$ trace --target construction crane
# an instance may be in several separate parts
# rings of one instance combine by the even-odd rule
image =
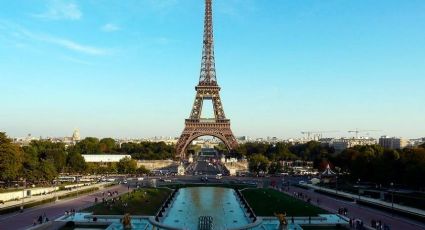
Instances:
[[[355,130],[350,130],[347,132],[351,133],[355,133],[356,140],[358,138],[358,134],[360,133],[369,132],[378,132],[383,130],[360,130],[356,128]]]
[[[322,138],[324,132],[325,133],[339,132],[340,131],[332,130],[330,131],[301,131],[301,134],[306,135],[307,135],[307,140],[315,140],[316,136],[317,138],[318,139]],[[313,139],[311,138],[313,135]]]

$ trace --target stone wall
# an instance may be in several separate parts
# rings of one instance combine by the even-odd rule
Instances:
[[[172,160],[139,160],[138,159],[137,164],[138,167],[143,166],[149,170],[153,170],[160,169],[166,167],[168,167],[173,165],[177,165],[179,163]]]
[[[21,190],[12,192],[0,193],[0,200],[5,201],[15,200],[22,199],[22,198],[25,194],[25,197],[30,197],[36,195],[47,194],[59,189],[59,187],[45,187],[43,188],[28,188],[24,190],[24,192]]]
[[[232,176],[236,175],[237,172],[244,172],[248,171],[248,162],[246,161],[242,161],[244,162],[233,162],[225,163],[224,165],[229,172]]]

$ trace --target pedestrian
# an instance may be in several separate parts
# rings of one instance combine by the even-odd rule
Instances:
[[[41,224],[42,224],[43,218],[41,215],[38,217],[38,223]]]
[[[376,221],[372,219],[371,222],[371,226],[372,228],[376,228]]]
[[[37,225],[37,219],[35,217],[33,220],[33,226]]]

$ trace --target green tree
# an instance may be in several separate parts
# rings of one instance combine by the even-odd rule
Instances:
[[[83,171],[84,173],[87,168],[87,165],[85,161],[85,160],[80,153],[76,152],[69,152],[68,154],[67,161],[67,165],[68,169],[72,172],[82,173]]]
[[[34,181],[38,181],[42,179],[42,176],[38,170],[39,160],[38,154],[36,150],[33,146],[29,145],[30,146],[24,146],[23,149],[23,177],[27,179],[25,180],[36,182]]]
[[[100,153],[99,144],[99,139],[94,137],[86,137],[86,138],[78,142],[74,147],[75,151],[76,151],[82,154],[96,154]]]
[[[256,173],[257,175],[257,177],[260,173],[261,172],[266,172],[268,171],[269,161],[264,155],[258,154],[253,154],[249,159],[248,166],[250,171]]]
[[[136,169],[136,172],[138,175],[147,174],[151,171],[147,169],[146,170],[145,166],[141,165],[143,166],[140,166],[140,167]]]
[[[271,164],[270,162],[269,171],[268,170],[269,174],[275,174],[283,172],[283,168],[282,164],[279,163],[281,162],[272,162]]]
[[[42,160],[38,165],[38,166],[37,170],[41,178],[38,178],[45,181],[52,181],[58,174],[56,170],[56,168],[52,160]]]
[[[110,153],[114,152],[114,151],[116,147],[116,141],[114,139],[110,138],[104,138],[100,140],[99,144],[99,148],[100,152],[105,153]]]
[[[117,163],[117,167],[118,173],[125,174],[132,174],[136,172],[137,166],[137,162],[134,160],[128,157],[126,157],[122,159]]]
[[[21,175],[22,164],[23,160],[23,155],[18,145],[13,144],[9,138],[7,138],[6,134],[0,131],[0,180],[6,181],[10,181],[18,179]]]

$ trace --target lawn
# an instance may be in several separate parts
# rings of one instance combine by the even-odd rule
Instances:
[[[144,188],[135,190],[129,194],[125,194],[121,195],[121,199],[116,199],[115,204],[110,201],[107,203],[102,203],[101,199],[99,199],[99,203],[84,210],[85,211],[92,212],[96,215],[122,215],[126,213],[130,213],[132,215],[155,215],[167,198],[171,194],[172,190],[164,188]]]
[[[328,212],[318,207],[312,205],[306,202],[302,201],[280,192],[273,189],[248,189],[241,191],[247,201],[257,216],[274,216],[274,213],[285,213],[286,211],[287,216],[316,216],[319,214],[324,214],[328,213]]]

